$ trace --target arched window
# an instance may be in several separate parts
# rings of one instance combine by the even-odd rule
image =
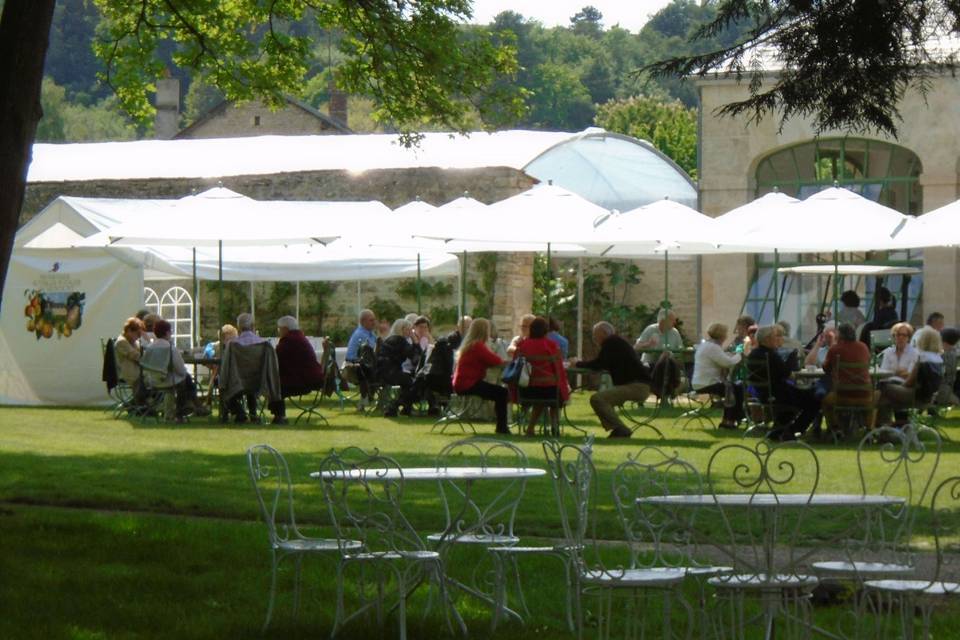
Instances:
[[[144,299],[144,307],[151,312],[158,314],[160,314],[160,299],[156,291],[149,287],[144,287],[143,295]]]
[[[856,138],[815,139],[770,153],[758,163],[755,175],[757,197],[776,190],[801,199],[836,184],[906,214],[917,215],[922,212],[922,188],[919,182],[922,165],[917,155],[904,147],[880,141]],[[832,284],[825,278],[780,275],[777,286],[779,317],[802,329],[800,337],[809,337],[815,315],[829,306]],[[742,309],[763,323],[771,322],[774,314],[773,255],[757,255],[755,274]],[[898,297],[897,310],[901,310],[901,297],[905,300],[905,316],[909,321],[918,312],[923,278],[916,276],[889,276],[881,282]],[[845,261],[879,263],[922,268],[922,252],[905,250],[872,255],[850,254],[840,257]],[[860,294],[863,312],[872,318],[874,306],[873,298],[879,282],[872,276],[841,276],[840,290],[853,289]],[[781,254],[778,263],[780,267],[818,261],[818,257]]]
[[[165,292],[160,300],[160,315],[171,324],[173,341],[178,349],[187,349],[193,347],[193,300],[188,291],[181,287],[172,287]]]
[[[782,149],[767,156],[759,163],[756,172],[757,197],[776,189],[790,195],[802,199],[836,183],[873,200],[907,214],[916,215],[922,213],[922,189],[918,181],[923,166],[916,154],[903,147],[885,142],[854,138],[837,138],[810,141]]]

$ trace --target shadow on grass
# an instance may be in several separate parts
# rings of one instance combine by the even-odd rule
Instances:
[[[331,424],[325,424],[315,421],[307,423],[294,424],[292,420],[286,424],[274,424],[268,420],[263,422],[248,422],[240,424],[233,422],[222,422],[218,419],[210,420],[204,417],[194,418],[183,424],[161,421],[157,422],[152,420],[146,422],[130,418],[120,420],[135,429],[173,429],[186,431],[215,429],[241,432],[259,430],[309,432],[338,431],[365,431],[365,429],[357,425]]]

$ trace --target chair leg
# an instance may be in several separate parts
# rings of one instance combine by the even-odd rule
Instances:
[[[276,589],[278,562],[276,551],[274,549],[271,553],[271,580],[266,617],[264,624],[261,631],[265,633],[269,626],[272,616],[275,599]]]

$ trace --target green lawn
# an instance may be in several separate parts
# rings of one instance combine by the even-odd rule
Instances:
[[[265,609],[269,570],[265,530],[258,519],[243,452],[252,444],[269,443],[286,455],[296,485],[298,518],[311,525],[323,521],[320,494],[307,475],[328,450],[352,445],[379,449],[407,466],[430,465],[438,451],[461,434],[429,434],[431,420],[367,418],[348,410],[326,409],[331,426],[223,425],[200,418],[180,427],[115,420],[97,409],[29,409],[0,407],[0,588],[0,638],[226,638],[258,636]],[[508,623],[495,634],[499,638],[568,637],[563,621],[561,565],[545,558],[525,564],[526,589],[533,616],[525,627]],[[305,568],[305,601],[297,623],[289,617],[289,573],[281,578],[276,622],[266,637],[326,636],[332,617],[331,565],[316,561]],[[680,431],[669,416],[656,422],[669,439],[657,442],[704,470],[713,446],[741,440],[738,435],[695,427]],[[569,414],[575,422],[598,436],[595,452],[601,487],[609,487],[612,468],[651,439],[605,440],[583,395],[577,393]],[[552,487],[545,481],[530,481],[517,518],[518,531],[527,537],[560,538]],[[821,468],[821,492],[857,492],[855,446],[817,445]],[[426,533],[443,523],[434,485],[410,483],[405,501],[412,523]],[[473,637],[488,637],[488,614],[479,604],[466,602],[463,607]],[[436,620],[421,621],[416,601],[411,607],[411,637],[433,637],[443,630]],[[944,478],[960,470],[960,445],[946,442],[937,477]],[[608,499],[598,518],[598,530],[604,537],[617,538],[619,527]],[[543,466],[543,453],[538,441],[512,437],[536,466]],[[921,511],[915,543],[921,547],[930,545],[929,514]],[[960,415],[943,421],[952,439],[960,442]],[[344,637],[380,637],[379,631],[350,628]],[[960,632],[941,627],[937,637],[960,637]],[[832,522],[821,522],[812,529],[825,535]],[[492,433],[492,425],[477,425],[480,431]],[[826,608],[826,617],[841,614]]]

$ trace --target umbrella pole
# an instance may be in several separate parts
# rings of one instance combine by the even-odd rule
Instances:
[[[835,326],[837,325],[837,321],[839,309],[839,289],[840,285],[839,274],[839,259],[838,252],[834,251],[834,276],[833,299],[833,317]]]
[[[295,314],[299,326],[300,318],[300,281],[296,281],[295,286],[295,291],[296,295],[295,300]]]
[[[467,313],[466,304],[466,286],[467,252],[463,250],[461,260],[460,295],[461,293],[460,307],[460,315],[461,319]]]
[[[358,318],[362,310],[361,299],[361,281],[357,279],[356,284],[356,304],[357,314]]]
[[[670,308],[669,295],[669,261],[668,257],[669,251],[665,249],[664,254],[665,261],[664,290],[664,300],[662,304],[662,308]]]
[[[578,359],[583,359],[583,340],[584,286],[583,258],[581,256],[578,260],[577,289],[577,355]]]
[[[192,321],[193,326],[192,339],[192,346],[199,344],[200,340],[199,335],[198,310],[199,284],[197,274],[196,247],[192,248],[192,266],[193,288]]]
[[[255,313],[255,300],[254,281],[249,281],[250,299],[250,313],[255,323],[256,322]]]
[[[223,316],[223,272],[222,249],[223,245],[222,240],[218,240],[218,327],[222,327],[224,323]]]
[[[421,256],[418,251],[417,258],[417,270],[416,289],[417,311],[418,315],[422,315],[421,290]]]
[[[779,322],[779,313],[780,309],[778,283],[779,285],[779,253],[777,249],[774,249],[773,283],[774,315],[774,323]]]

